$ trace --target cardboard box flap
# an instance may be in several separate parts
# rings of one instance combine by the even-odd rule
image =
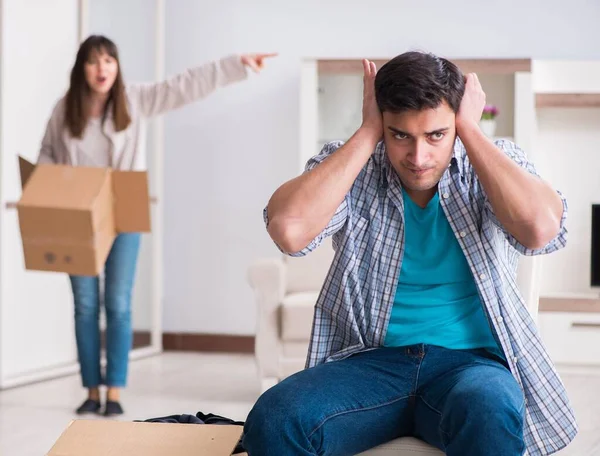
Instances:
[[[36,165],[30,162],[23,157],[19,156],[19,166],[20,174],[22,189],[24,188],[31,175],[36,167]]]
[[[150,207],[147,172],[123,171],[113,171],[113,192],[115,204],[115,223],[117,232],[150,232]]]
[[[231,456],[243,430],[241,426],[176,424],[88,420],[77,420],[72,422],[46,456],[122,456]]]
[[[19,202],[18,206],[80,210],[90,210],[103,186],[107,183],[110,173],[110,169],[102,168],[74,167],[63,165],[40,165],[36,166]]]

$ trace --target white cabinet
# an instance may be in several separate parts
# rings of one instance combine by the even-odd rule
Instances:
[[[600,367],[600,313],[549,312],[541,312],[538,321],[540,332],[550,355],[553,361],[560,366],[589,366]]]
[[[600,299],[597,294],[558,293],[540,298],[540,311],[538,322],[540,333],[552,359],[560,367],[578,368],[585,367],[600,368]]]

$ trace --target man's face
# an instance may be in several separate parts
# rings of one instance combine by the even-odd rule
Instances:
[[[456,133],[455,124],[455,114],[445,101],[436,108],[419,111],[408,111],[400,113],[383,112],[384,139],[388,157],[408,194],[416,201],[424,199],[426,201],[434,195],[439,181],[446,170],[451,160]]]

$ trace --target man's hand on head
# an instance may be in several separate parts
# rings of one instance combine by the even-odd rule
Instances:
[[[365,59],[363,61],[364,76],[363,81],[363,121],[360,128],[374,137],[376,141],[380,141],[383,136],[383,126],[382,115],[377,104],[375,93],[375,79],[377,71],[375,63]]]
[[[474,72],[466,75],[465,80],[465,90],[456,118],[457,135],[461,136],[461,132],[467,132],[473,128],[477,128],[482,115],[486,100],[486,96],[484,92],[477,76]]]

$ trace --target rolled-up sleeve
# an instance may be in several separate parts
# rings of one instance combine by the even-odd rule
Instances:
[[[348,215],[348,205],[349,194],[347,194],[336,210],[333,216],[325,228],[304,248],[298,252],[293,253],[285,252],[276,244],[280,251],[288,255],[295,257],[299,257],[304,256],[319,247],[323,240],[339,231],[346,223]],[[307,163],[305,168],[305,172],[309,172],[320,164],[330,156],[334,152],[343,145],[343,141],[336,141],[325,144],[319,154],[311,158]],[[267,228],[269,224],[268,206],[263,209],[263,218]]]
[[[507,231],[497,218],[490,202],[486,195],[485,199],[485,212],[492,222],[503,231],[508,241],[517,251],[523,255],[530,256],[546,254],[559,250],[566,246],[568,232],[566,228],[566,222],[568,211],[568,207],[567,200],[561,192],[557,191],[557,193],[561,199],[563,208],[560,224],[560,228],[556,236],[546,245],[539,249],[532,249],[528,248],[521,243],[511,234]],[[533,163],[527,157],[524,151],[515,144],[510,141],[504,140],[500,140],[495,143],[505,154],[521,167],[533,175],[540,177]]]

